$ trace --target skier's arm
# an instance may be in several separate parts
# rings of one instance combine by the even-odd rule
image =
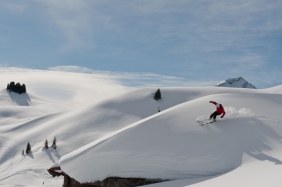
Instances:
[[[209,102],[212,103],[215,105],[218,104],[216,102],[212,101]]]
[[[225,115],[226,114],[224,110],[223,111],[221,118],[223,118]]]

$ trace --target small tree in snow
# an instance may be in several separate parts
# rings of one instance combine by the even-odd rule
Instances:
[[[31,147],[29,141],[26,148],[26,154],[29,154],[31,151]]]
[[[155,94],[154,99],[157,100],[161,99],[161,94],[160,89],[158,89]]]
[[[51,147],[55,149],[57,148],[56,141],[56,136],[55,136]]]
[[[46,139],[44,144],[44,148],[47,149],[48,149],[48,140]]]
[[[24,155],[24,150],[22,150],[22,155]]]

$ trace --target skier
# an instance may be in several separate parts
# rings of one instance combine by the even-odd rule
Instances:
[[[223,118],[225,114],[225,111],[222,105],[216,102],[212,101],[209,102],[215,105],[216,105],[216,111],[210,115],[209,119],[212,119],[213,117],[213,122],[217,121],[216,120],[216,116],[218,115],[221,115],[221,118]]]

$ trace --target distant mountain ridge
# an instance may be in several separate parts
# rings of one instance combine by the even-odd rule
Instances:
[[[244,88],[248,88],[255,89],[257,88],[243,78],[241,77],[237,77],[239,78],[230,78],[223,81],[217,84],[216,86],[225,87],[229,87]]]

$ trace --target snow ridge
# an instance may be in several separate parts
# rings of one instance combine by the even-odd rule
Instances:
[[[225,87],[229,87],[244,88],[250,88],[255,89],[257,88],[243,78],[242,77],[238,77],[236,78],[230,78],[223,81],[217,84],[216,86]]]

